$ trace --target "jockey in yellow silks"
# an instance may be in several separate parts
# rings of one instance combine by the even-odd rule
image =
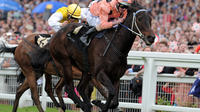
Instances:
[[[57,32],[60,28],[66,24],[74,22],[79,22],[79,20],[81,17],[81,9],[79,5],[75,4],[72,4],[67,7],[63,7],[59,8],[56,12],[52,14],[48,20],[48,23],[51,28],[55,31]]]

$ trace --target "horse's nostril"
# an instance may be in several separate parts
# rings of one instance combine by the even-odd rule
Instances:
[[[148,36],[148,41],[151,43],[153,43],[155,39],[155,36]]]

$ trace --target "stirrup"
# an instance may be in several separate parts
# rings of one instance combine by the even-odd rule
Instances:
[[[88,46],[90,42],[85,41],[87,42],[80,41],[86,46]]]
[[[86,46],[90,45],[89,44],[89,42],[87,42],[87,38],[89,37],[85,36],[82,36],[84,37],[80,37],[80,41]]]

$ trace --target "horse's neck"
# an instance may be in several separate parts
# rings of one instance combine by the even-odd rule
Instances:
[[[115,38],[116,38],[114,42],[115,45],[116,43],[116,45],[120,52],[121,52],[125,55],[127,55],[131,48],[134,40],[135,40],[135,36],[132,35],[131,32],[124,28],[120,28]]]

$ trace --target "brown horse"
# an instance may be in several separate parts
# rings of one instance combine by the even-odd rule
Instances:
[[[31,45],[30,45],[26,42],[22,41],[17,47],[10,48],[3,45],[1,46],[0,50],[1,54],[3,52],[9,52],[14,54],[14,58],[19,66],[22,70],[23,75],[27,78],[25,80],[17,89],[17,91],[15,100],[12,112],[16,112],[18,106],[19,100],[21,96],[26,90],[30,88],[31,90],[33,100],[35,104],[40,112],[43,112],[43,110],[40,103],[38,94],[37,90],[37,86],[36,81],[39,77],[41,77],[44,72],[45,74],[46,83],[45,86],[45,90],[52,100],[57,108],[61,111],[65,111],[66,107],[62,98],[62,89],[64,85],[63,81],[64,81],[62,76],[58,76],[61,77],[57,84],[56,84],[55,88],[60,104],[58,103],[53,94],[52,87],[52,83],[51,79],[52,79],[51,75],[53,74],[55,75],[57,74],[54,67],[53,68],[53,64],[49,62],[47,63],[45,69],[44,67],[44,71],[39,70],[39,71],[34,69],[32,66],[30,59],[29,54],[32,50],[34,50]],[[79,70],[73,67],[73,77],[79,80],[82,74]],[[28,41],[33,44],[35,43],[35,36],[39,35],[37,34],[31,34],[25,39]],[[58,64],[57,67],[60,67]]]
[[[18,87],[14,104],[13,109],[12,111],[15,112],[17,111],[19,100],[21,96],[26,90],[30,88],[31,90],[33,100],[37,107],[40,112],[43,112],[43,110],[40,103],[38,94],[37,90],[36,81],[39,77],[41,77],[43,73],[45,74],[46,82],[45,86],[45,90],[52,100],[55,105],[59,110],[61,112],[65,111],[66,107],[62,98],[62,89],[64,85],[63,75],[62,75],[61,70],[59,71],[61,74],[58,75],[57,71],[56,71],[54,65],[53,67],[52,61],[48,61],[45,65],[45,66],[34,68],[31,63],[29,53],[35,50],[35,36],[39,35],[37,34],[31,34],[26,38],[26,42],[25,40],[20,43],[17,47],[14,47],[10,48],[3,45],[0,48],[0,53],[5,52],[12,53],[14,54],[14,58],[19,66],[22,70],[23,74],[26,78],[24,82]],[[52,87],[52,76],[50,75],[56,75],[60,77],[60,79],[56,85],[55,88],[60,104],[58,103],[53,94]],[[77,68],[73,67],[72,68],[73,79],[77,79],[80,80],[82,73]],[[88,95],[90,96],[93,89],[93,85],[91,88],[91,86],[87,88]],[[60,65],[56,63],[56,67],[60,69],[61,69],[61,66]],[[106,94],[105,93],[101,93],[105,96],[106,98]]]
[[[94,102],[103,110],[101,111],[106,112],[110,108],[114,108],[118,106],[118,95],[119,89],[120,79],[123,75],[126,69],[127,63],[127,56],[135,39],[136,36],[139,36],[147,45],[151,45],[154,41],[155,36],[151,27],[151,18],[150,14],[146,9],[134,1],[128,8],[128,13],[126,18],[123,24],[118,25],[118,27],[107,30],[104,34],[104,38],[98,39],[99,38],[94,38],[91,43],[87,50],[88,50],[89,73],[83,72],[81,80],[78,86],[78,90],[83,99],[83,103],[78,96],[77,96],[73,90],[74,86],[73,85],[72,66],[77,66],[81,71],[85,70],[83,59],[84,55],[80,50],[76,48],[73,42],[73,38],[76,38],[83,34],[84,29],[78,33],[80,34],[74,35],[72,30],[83,24],[73,23],[67,25],[56,33],[52,39],[50,43],[50,53],[47,51],[46,54],[40,55],[32,55],[37,62],[42,62],[39,64],[44,64],[45,60],[38,61],[42,57],[48,56],[50,54],[55,61],[60,63],[63,69],[65,84],[66,88],[65,91],[69,94],[69,98],[73,100],[75,104],[79,104],[83,111],[90,112],[91,110],[91,105],[89,99],[85,94],[84,91],[88,84],[89,80],[94,80],[99,83],[103,84],[108,90],[108,97],[105,104],[100,103],[98,102]],[[108,45],[111,47],[104,53]],[[70,38],[65,35],[69,35],[70,33],[72,37]],[[94,35],[90,35],[90,39],[94,37]]]

